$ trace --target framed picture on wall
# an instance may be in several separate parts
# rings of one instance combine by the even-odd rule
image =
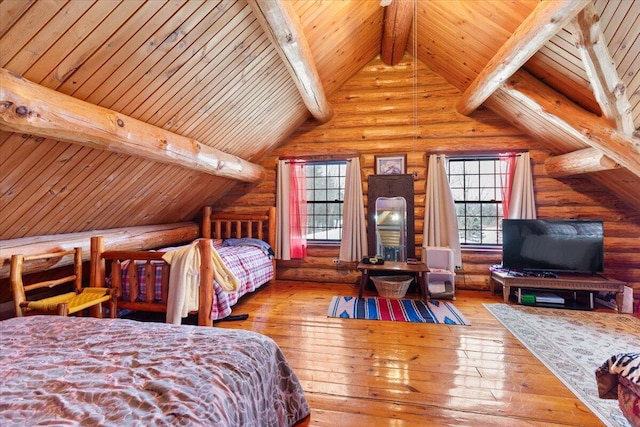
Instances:
[[[406,174],[406,159],[407,157],[405,153],[404,155],[380,156],[375,156],[376,174],[384,175],[395,174]]]

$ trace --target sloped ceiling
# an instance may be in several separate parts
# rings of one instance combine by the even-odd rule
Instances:
[[[557,157],[549,161],[549,173],[562,175],[589,172],[587,176],[610,190],[635,208],[640,210],[640,140],[637,135],[640,124],[640,2],[598,0],[587,4],[594,12],[593,25],[581,28],[576,18],[572,19],[535,53],[513,77],[499,87],[483,105],[498,113],[545,144]],[[504,2],[432,1],[418,1],[416,48],[418,58],[462,91],[467,90],[494,57],[535,11],[551,2],[524,1]],[[609,103],[616,103],[620,110],[616,112],[629,126],[622,126],[602,112],[601,105],[593,94],[599,80],[611,85]],[[596,60],[606,61],[602,74],[590,77],[582,54],[590,49],[597,51],[602,48]],[[550,170],[561,164],[578,164],[582,154],[598,165],[607,163],[607,168],[581,169],[569,171]],[[594,43],[581,51],[578,46],[585,43],[581,35]]]
[[[205,151],[216,150],[255,164],[311,116],[293,77],[250,5],[244,0],[199,1],[87,0],[4,0],[0,5],[0,67],[39,86],[112,111],[113,115],[154,127],[164,144],[175,134]],[[0,239],[182,221],[194,218],[203,205],[212,203],[238,181],[228,176],[191,169],[179,162],[163,163],[122,151],[110,151],[81,144],[87,128],[65,129],[67,137],[45,137],[29,130],[0,131]],[[414,30],[407,50],[462,91],[466,90],[538,5],[538,1],[491,1],[417,0],[414,12]],[[608,120],[604,128],[574,128],[574,133],[549,124],[549,117],[516,95],[527,91],[528,76],[548,89],[550,105],[571,104],[567,111],[585,112],[597,120],[602,113],[574,41],[575,30],[568,24],[524,65],[524,71],[494,93],[481,108],[491,108],[545,142],[554,154],[560,155],[591,147],[586,133],[618,135]],[[315,1],[289,1],[302,28],[301,40],[308,44],[323,90],[330,95],[380,52],[385,10],[377,0]],[[604,36],[624,86],[636,130],[640,121],[639,2],[597,0],[595,4]],[[589,174],[640,210],[639,174],[625,166]],[[31,117],[50,117],[45,104],[38,104]],[[638,163],[637,147],[624,147],[624,155]],[[3,98],[1,116],[17,112]]]
[[[10,0],[0,2],[0,67],[39,85],[141,121],[252,162],[257,161],[309,117],[296,86],[246,0],[199,1],[110,1],[36,1]],[[203,206],[216,200],[235,181],[213,175],[122,153],[99,150],[26,132],[0,131],[0,239],[139,225],[177,222],[194,218]],[[374,1],[320,2],[295,2],[326,91],[335,90],[379,52],[383,9]]]

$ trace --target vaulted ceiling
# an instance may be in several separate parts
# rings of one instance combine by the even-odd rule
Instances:
[[[431,68],[463,93],[458,109],[472,117],[477,108],[490,108],[541,141],[554,155],[547,163],[548,174],[559,177],[585,173],[640,211],[640,144],[637,131],[640,125],[640,2],[619,0],[575,1],[502,1],[408,0],[382,7],[379,0],[325,1],[192,0],[154,1],[132,0],[2,0],[0,10],[0,239],[189,220],[238,181],[256,182],[264,176],[258,162],[306,120],[327,121],[332,115],[328,97],[379,54],[384,40],[407,33],[406,51]],[[409,3],[409,31],[398,18],[396,32],[389,32],[391,17],[384,12]]]

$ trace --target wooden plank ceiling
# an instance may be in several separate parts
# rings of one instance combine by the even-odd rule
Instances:
[[[265,2],[240,0],[153,0],[3,0],[0,4],[0,67],[33,83],[137,121],[253,164],[261,160],[311,115],[290,64],[283,62],[283,47],[278,45],[278,36],[289,42],[307,43],[324,93],[330,95],[380,53],[385,9],[378,0],[324,1],[295,0],[288,3],[302,34],[269,34],[254,9]],[[80,127],[75,135],[62,138],[29,131],[0,131],[0,240],[24,237],[190,220],[197,216],[201,207],[220,198],[237,180],[124,152],[104,150],[80,144],[86,135]],[[539,4],[532,0],[506,1],[418,0],[414,9],[413,30],[407,50],[462,91],[466,90]],[[572,20],[537,52],[509,84],[501,86],[484,104],[547,143],[553,153],[559,155],[591,147],[589,139],[547,123],[550,119],[517,95],[529,76],[557,94],[558,102],[567,102],[596,118],[603,113],[576,43],[577,22]],[[640,2],[598,0],[594,2],[603,36],[622,83],[634,131],[640,124],[639,30]],[[640,210],[640,178],[633,168],[638,159],[637,148],[623,152],[632,159],[628,164],[589,175]],[[3,112],[11,110],[3,98]]]
[[[583,149],[595,147],[591,160],[598,161],[603,152],[614,157],[614,161],[607,157],[605,162],[611,166],[587,175],[634,207],[640,210],[640,141],[637,136],[640,124],[640,58],[638,51],[640,44],[640,3],[616,0],[608,1],[597,0],[561,29],[533,55],[513,77],[500,86],[484,104],[542,142],[561,160],[548,166],[578,162],[581,154],[568,154],[563,158],[564,153],[584,153]],[[418,58],[462,91],[466,90],[500,50],[517,34],[520,26],[539,8],[550,2],[525,1],[507,2],[432,1],[418,1],[416,44]],[[629,126],[621,127],[619,118],[606,116],[594,93],[597,80],[608,80],[610,98],[624,106],[616,114],[625,118]],[[590,78],[583,55],[604,46],[606,54],[594,57],[615,65],[594,78]],[[579,18],[584,18],[590,7],[595,15],[592,26],[580,27]],[[588,39],[584,49],[585,41],[580,39],[581,34]],[[624,163],[629,167],[614,167]]]

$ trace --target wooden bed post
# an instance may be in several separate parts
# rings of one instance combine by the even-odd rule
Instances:
[[[269,207],[268,215],[269,219],[268,228],[268,241],[267,241],[275,252],[276,234],[276,207]]]
[[[203,215],[201,229],[201,233],[202,237],[208,239],[212,238],[211,231],[211,220],[212,208],[209,206],[205,206],[203,209]]]
[[[198,244],[201,257],[199,293],[198,316],[198,326],[213,326],[211,314],[213,298],[214,269],[212,255],[212,243],[211,239],[203,239],[198,240]]]
[[[90,250],[90,287],[105,287],[104,279],[105,275],[105,262],[101,256],[104,251],[104,236],[97,236],[95,237],[91,237]]]
[[[104,250],[104,236],[99,236],[97,237],[91,237],[90,246],[90,280],[89,287],[105,287],[104,279],[105,275],[105,263],[101,256],[101,255]],[[102,304],[98,304],[97,306],[94,306],[89,309],[91,317],[103,318]],[[80,258],[80,263],[82,262]]]
[[[276,230],[277,212],[276,207],[271,206],[273,207],[269,207],[268,214],[268,242],[275,254],[276,248]],[[273,270],[273,278],[271,282],[275,284],[276,278],[276,260],[275,255],[272,260]]]

